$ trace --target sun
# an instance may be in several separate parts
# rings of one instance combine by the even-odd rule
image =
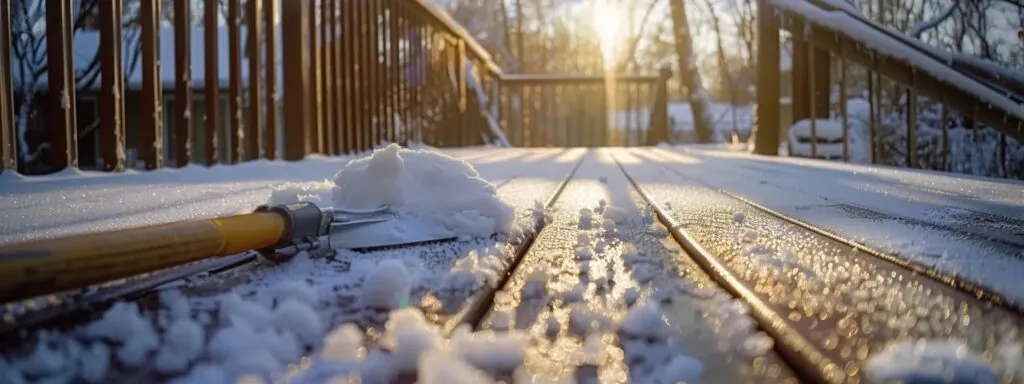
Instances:
[[[606,62],[611,62],[615,57],[619,48],[619,44],[623,41],[620,31],[621,22],[624,14],[621,9],[609,0],[595,0],[593,11],[593,24],[598,36],[602,54]]]

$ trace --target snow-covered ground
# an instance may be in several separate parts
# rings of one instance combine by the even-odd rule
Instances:
[[[734,121],[738,131],[743,135],[750,134],[753,119],[753,105],[746,105],[735,107],[727,103],[711,103],[711,112],[715,128],[721,138],[726,138],[732,132]],[[625,130],[628,128],[634,130],[638,129],[642,131],[646,129],[650,115],[649,107],[635,110],[615,112],[613,118],[613,129]],[[694,132],[693,116],[688,102],[669,102],[668,109],[670,120],[670,131],[683,132]]]

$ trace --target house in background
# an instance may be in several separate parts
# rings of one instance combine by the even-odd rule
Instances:
[[[135,167],[139,122],[141,118],[142,59],[139,49],[139,29],[127,29],[123,32],[122,57],[125,75],[123,96],[124,102],[127,166]],[[84,169],[99,169],[102,163],[99,153],[99,115],[101,91],[101,75],[97,73],[95,80],[79,82],[76,92],[76,120],[78,131],[79,168]],[[160,78],[162,85],[162,96],[164,157],[166,162],[173,163],[174,122],[176,81],[174,30],[170,25],[163,25],[159,31]],[[194,132],[191,148],[194,160],[202,158],[208,150],[199,138],[203,136],[208,128],[205,122],[205,43],[204,28],[198,27],[191,30],[191,66],[193,97],[192,110]],[[225,26],[218,29],[218,73],[219,95],[218,120],[213,128],[217,130],[217,156],[222,162],[230,159],[230,142],[232,138],[229,127],[229,65],[228,32]],[[47,75],[44,73],[34,81],[36,90],[33,95],[32,108],[35,112],[28,122],[29,147],[35,150],[45,139],[47,96],[48,90]],[[99,51],[100,38],[98,30],[83,30],[75,33],[72,46],[74,71],[79,74],[88,71]],[[246,97],[249,78],[249,58],[247,52],[247,31],[244,25],[240,27],[241,53],[240,76],[242,80],[243,99],[242,124],[248,124],[248,102]],[[21,78],[22,58],[14,56],[12,60],[13,83],[17,105],[15,110],[19,111],[27,89]],[[277,34],[277,87],[278,93],[283,87],[280,60],[281,34]],[[37,49],[36,58],[42,57],[45,64],[46,46],[44,41]],[[282,125],[279,112],[277,126]],[[279,142],[281,130],[277,130]]]

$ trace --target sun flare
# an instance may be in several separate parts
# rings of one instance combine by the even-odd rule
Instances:
[[[610,62],[615,56],[622,40],[619,31],[622,18],[624,13],[616,5],[611,3],[610,0],[594,0],[593,19],[594,27],[598,35],[601,50],[606,62]]]

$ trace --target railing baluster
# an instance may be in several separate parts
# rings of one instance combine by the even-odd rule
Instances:
[[[411,115],[410,89],[409,85],[410,79],[407,75],[407,69],[410,62],[409,58],[411,54],[411,42],[410,28],[412,28],[406,6],[402,0],[395,0],[394,2],[398,17],[398,24],[397,35],[399,40],[400,48],[397,64],[395,69],[398,92],[398,115],[401,121],[402,129],[399,133],[403,143],[407,145],[414,141],[412,137],[411,124],[412,120]]]
[[[817,147],[817,125],[818,109],[816,101],[818,95],[816,93],[817,88],[816,64],[815,55],[811,53],[813,50],[811,44],[807,43],[807,55],[805,56],[807,63],[807,88],[806,92],[807,98],[808,117],[810,124],[810,139],[811,157],[816,159],[818,154]],[[825,104],[829,103],[826,99]]]
[[[304,158],[310,151],[310,132],[311,118],[308,104],[310,63],[308,48],[308,2],[305,0],[281,2],[281,25],[282,41],[288,44],[282,44],[282,55],[283,89],[282,101],[284,111],[282,128],[284,140],[284,160],[295,161]]]
[[[334,103],[336,88],[336,78],[334,74],[334,47],[337,42],[337,36],[332,34],[334,19],[334,0],[322,0],[321,22],[319,30],[322,44],[321,60],[323,69],[323,101],[324,123],[324,139],[323,146],[325,155],[336,155],[336,119],[335,115],[337,110]]]
[[[946,99],[945,92],[942,92],[940,98],[939,97],[941,110],[940,114],[941,118],[941,152],[942,170],[946,171],[950,171],[949,156],[950,149],[949,140],[949,111],[945,104]]]
[[[310,73],[308,87],[308,105],[311,115],[307,133],[309,149],[307,153],[323,153],[323,139],[324,121],[322,99],[323,78],[321,57],[322,57],[319,29],[319,19],[322,12],[319,7],[322,2],[318,0],[304,0],[309,2],[306,9],[307,25],[304,31],[308,37],[308,50],[309,60],[307,69]]]
[[[466,115],[468,94],[466,73],[464,69],[464,64],[466,60],[466,51],[465,40],[459,38],[456,42],[453,67],[455,71],[457,100],[456,109],[458,116],[458,128],[457,126],[458,139],[454,144],[460,146],[466,145],[467,139]]]
[[[917,126],[918,102],[916,86],[916,71],[911,74],[911,86],[907,88],[906,94],[907,114],[907,118],[906,122],[907,126],[906,135],[907,150],[906,157],[907,166],[911,168],[918,168],[917,145]]]
[[[879,109],[880,95],[878,76],[876,69],[877,67],[877,61],[875,55],[871,55],[871,65],[868,71],[869,103],[869,110],[870,118],[869,139],[871,150],[871,164],[878,164],[880,157],[880,145],[877,134],[880,129],[880,113]]]
[[[228,162],[233,164],[245,161],[245,147],[243,143],[246,137],[242,120],[242,83],[241,72],[242,68],[241,61],[242,50],[240,34],[241,20],[241,0],[228,0],[227,30],[229,57],[229,112],[228,110],[230,132],[229,136],[230,143],[228,157]]]
[[[281,92],[278,82],[277,63],[278,51],[277,37],[279,33],[276,21],[278,13],[277,1],[272,0],[265,3],[263,13],[265,30],[264,39],[264,60],[263,64],[266,81],[265,104],[266,113],[264,139],[264,156],[270,160],[278,159],[278,137],[279,133],[278,126],[278,109],[280,105],[278,93]]]
[[[840,72],[839,87],[839,97],[842,132],[842,154],[844,162],[849,162],[850,158],[849,143],[849,128],[847,92],[847,62],[842,56],[839,59]]]
[[[219,28],[218,24],[219,12],[219,0],[206,0],[204,4],[204,90],[205,110],[203,120],[203,133],[201,145],[203,152],[203,165],[212,166],[218,162],[218,142],[217,137],[219,130],[220,81],[219,76]]]
[[[122,38],[119,7],[120,0],[99,1],[100,47],[101,89],[100,106],[100,120],[99,133],[100,155],[102,159],[102,170],[107,171],[123,171],[125,167],[124,123],[122,119],[123,99],[123,91],[121,84],[123,73],[121,66],[121,42]]]
[[[998,137],[999,137],[998,151],[999,171],[999,176],[1005,178],[1009,176],[1007,166],[1007,137],[1005,133],[1000,132]]]
[[[48,117],[47,128],[50,147],[50,167],[55,171],[67,168],[78,168],[76,106],[76,81],[73,69],[73,59],[71,47],[72,36],[71,25],[70,4],[63,0],[47,0],[46,6],[47,52],[48,80],[49,85],[48,106],[46,113]]]
[[[343,153],[348,154],[358,150],[357,133],[356,134],[358,117],[356,103],[359,99],[355,97],[355,89],[357,80],[355,72],[355,62],[357,55],[355,43],[357,39],[357,30],[355,14],[355,6],[349,1],[342,1],[341,6],[341,49],[346,53],[342,57],[342,77],[345,81],[342,85],[342,97],[343,102],[342,121]]]
[[[159,24],[161,13],[162,3],[157,1],[142,1],[140,7],[141,40],[142,60],[142,73],[141,118],[139,128],[138,150],[143,160],[145,169],[151,170],[163,167],[163,159],[164,135],[162,97],[163,92],[160,47],[160,33]]]
[[[365,0],[368,1],[370,35],[367,38],[370,48],[369,52],[370,92],[371,113],[373,118],[371,127],[373,129],[371,146],[379,145],[384,139],[384,125],[383,100],[384,90],[382,82],[382,64],[380,60],[381,52],[380,41],[382,37],[380,19],[381,13],[380,0]]]
[[[0,62],[0,174],[10,171],[15,173],[18,169],[18,148],[13,110],[14,106],[13,90],[12,85],[11,58],[11,1],[0,2],[0,58],[4,58]]]
[[[401,0],[388,0],[386,4],[388,20],[388,51],[389,55],[387,69],[388,67],[386,87],[389,96],[388,101],[388,116],[391,124],[389,127],[389,141],[396,142],[405,145],[406,143],[400,139],[398,130],[402,123],[398,113],[400,102],[400,41],[399,36],[401,31],[399,9]]]
[[[261,103],[262,99],[261,46],[263,33],[263,24],[262,20],[263,0],[247,0],[246,22],[247,30],[248,81],[247,99],[248,105],[248,118],[245,145],[245,160],[254,160],[268,155],[262,152],[264,144]],[[268,110],[273,104],[266,103]]]
[[[360,107],[360,121],[358,127],[360,135],[359,140],[359,149],[364,150],[372,148],[374,144],[373,133],[373,122],[374,118],[372,96],[373,91],[371,54],[372,50],[370,39],[364,38],[358,38],[358,77],[360,84],[357,88]],[[366,1],[361,1],[358,6],[360,36],[368,36],[372,33],[371,24],[371,11],[369,5]]]
[[[193,85],[192,78],[191,51],[192,47],[191,2],[187,1],[176,1],[174,5],[175,63],[175,90],[174,103],[175,107],[174,116],[174,153],[175,165],[180,168],[185,166],[192,162],[192,141],[194,137],[194,126],[192,116],[193,95],[192,90]]]
[[[344,155],[346,151],[345,145],[348,145],[348,140],[345,136],[345,131],[348,126],[348,122],[346,112],[348,101],[345,97],[345,87],[348,83],[349,79],[345,77],[345,67],[344,56],[348,56],[348,51],[344,50],[345,38],[343,34],[344,29],[342,25],[344,19],[342,8],[345,0],[332,0],[334,7],[331,14],[331,34],[335,37],[335,42],[332,46],[332,55],[334,55],[334,106],[335,112],[334,116],[335,120],[335,144],[336,155]]]

